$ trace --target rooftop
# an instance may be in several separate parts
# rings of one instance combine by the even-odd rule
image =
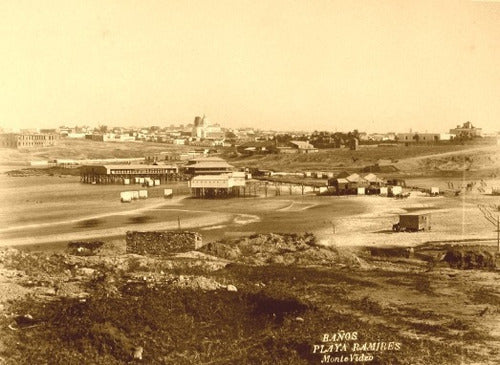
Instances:
[[[223,160],[219,161],[200,161],[196,163],[188,165],[185,167],[192,168],[232,168],[234,167],[226,162],[226,161]]]
[[[191,181],[207,181],[220,180],[222,181],[227,180],[231,177],[230,176],[226,174],[221,174],[223,175],[200,175],[193,177]]]
[[[92,166],[102,166],[107,169],[137,169],[135,170],[144,169],[169,169],[176,168],[176,166],[172,165],[154,165],[134,164],[117,164],[113,165],[89,165]]]

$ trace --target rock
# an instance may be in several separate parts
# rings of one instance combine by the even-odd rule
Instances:
[[[237,292],[238,291],[236,287],[233,285],[228,285],[227,287],[227,291],[233,292]]]
[[[178,279],[176,285],[183,288],[189,288],[198,290],[211,291],[216,290],[222,286],[213,279],[202,276],[198,276],[192,277],[180,275]]]
[[[24,327],[31,326],[37,323],[37,321],[29,314],[25,314],[27,315],[21,315],[17,316],[14,318],[16,322],[19,327]]]
[[[45,295],[55,296],[57,293],[55,288],[47,288],[44,292]]]
[[[95,269],[83,267],[78,269],[77,272],[78,275],[86,276],[90,276],[94,275],[96,271]]]
[[[139,346],[139,347],[134,348],[133,358],[138,360],[142,360],[143,352],[143,347]]]

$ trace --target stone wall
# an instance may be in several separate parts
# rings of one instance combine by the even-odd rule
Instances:
[[[496,259],[495,254],[482,250],[453,249],[447,251],[443,258],[443,261],[447,262],[451,268],[462,269],[494,269],[496,266]]]
[[[201,235],[195,232],[183,231],[148,231],[144,232],[138,231],[129,231],[126,235],[126,251],[127,253],[159,255],[168,255],[174,253],[184,252],[194,250],[202,246],[202,239]]]

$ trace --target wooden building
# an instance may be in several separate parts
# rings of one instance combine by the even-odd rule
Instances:
[[[430,230],[431,228],[431,218],[430,220],[431,215],[428,213],[420,213],[416,214],[403,214],[399,215],[399,222],[393,225],[393,231],[408,231],[412,232]]]
[[[380,194],[380,188],[385,186],[385,181],[373,174],[369,174],[363,177],[355,173],[347,176],[347,172],[341,172],[337,177],[328,179],[328,185],[335,194],[340,195],[355,195],[376,194]]]
[[[81,182],[95,184],[106,184],[119,183],[123,184],[128,178],[128,181],[134,182],[136,177],[147,178],[158,180],[162,183],[169,181],[176,180],[179,178],[178,167],[171,165],[160,165],[122,164],[120,165],[87,165],[81,167]]]
[[[231,173],[235,168],[224,160],[219,158],[202,158],[200,159],[194,159],[189,161],[184,167],[185,173],[193,176],[200,175],[214,175]]]
[[[200,198],[225,198],[233,196],[239,196],[241,192],[241,188],[245,188],[246,184],[244,172],[235,172],[230,174],[208,175],[199,175],[195,176],[190,180],[189,185],[193,197]]]

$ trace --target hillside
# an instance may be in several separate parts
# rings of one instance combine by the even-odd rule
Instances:
[[[454,151],[437,154],[419,156],[406,159],[394,165],[402,171],[413,171],[417,170],[443,172],[460,171],[476,172],[480,171],[497,174],[500,167],[500,146],[487,146],[485,147],[478,147],[461,151]]]
[[[317,153],[307,154],[268,155],[232,158],[229,162],[238,167],[254,167],[279,171],[310,171],[319,170],[332,171],[345,169],[350,170],[360,170],[365,167],[374,165],[378,163],[392,165],[404,173],[433,174],[444,172],[462,171],[466,170],[471,171],[485,170],[492,171],[500,169],[499,146],[442,145],[426,145],[402,146],[390,147],[361,146],[359,150],[353,151],[346,149],[337,149],[321,150]]]
[[[28,364],[196,364],[318,364],[343,355],[355,357],[367,356],[372,364],[449,364],[468,363],[497,364],[500,356],[498,330],[499,304],[498,269],[466,270],[452,269],[445,264],[408,257],[409,251],[402,247],[374,251],[327,248],[316,245],[313,235],[267,234],[217,242],[200,250],[160,257],[126,253],[124,242],[117,241],[91,252],[74,249],[56,253],[26,252],[10,249],[0,251],[0,286],[4,294],[0,299],[0,357],[5,363]],[[335,344],[344,348],[340,352],[326,350]],[[438,247],[428,246],[427,250],[435,254]]]
[[[419,145],[407,146],[362,146],[356,151],[345,149],[333,149],[321,150],[317,153],[309,154],[295,154],[263,155],[243,157],[234,157],[232,149],[228,149],[222,154],[233,166],[267,169],[278,171],[296,172],[322,170],[327,171],[334,171],[345,170],[359,171],[368,166],[373,166],[377,164],[393,166],[404,174],[433,175],[467,171],[474,173],[481,171],[489,176],[497,175],[500,168],[500,155],[498,146],[457,145]],[[25,166],[34,160],[112,158],[121,158],[142,157],[163,152],[181,153],[190,150],[194,146],[177,146],[160,143],[134,143],[100,142],[80,140],[61,140],[58,145],[51,147],[28,149],[0,149],[0,166]]]
[[[70,159],[122,158],[144,157],[153,154],[167,151],[180,152],[186,151],[193,148],[189,146],[180,146],[162,143],[124,142],[101,142],[86,140],[62,140],[55,146],[39,148],[21,149],[0,149],[0,165],[27,165],[30,161],[37,160]]]

